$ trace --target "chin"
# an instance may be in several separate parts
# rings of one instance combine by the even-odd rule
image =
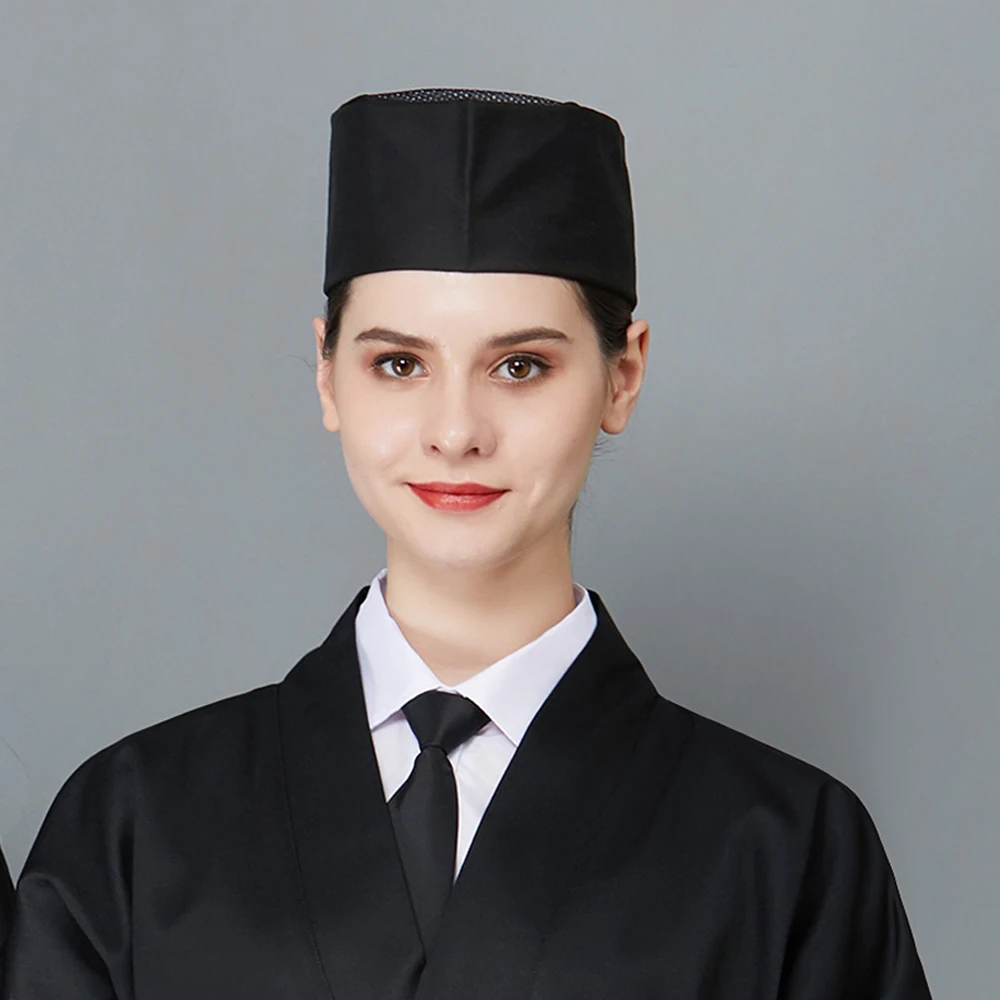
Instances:
[[[505,546],[487,546],[480,549],[461,544],[455,539],[452,544],[446,544],[430,549],[425,539],[419,546],[409,547],[412,557],[434,572],[471,573],[486,572],[497,568],[514,559],[515,552]]]
[[[435,573],[475,573],[488,572],[516,560],[525,550],[525,540],[504,535],[500,532],[480,530],[457,530],[453,527],[438,530],[412,530],[413,526],[407,525],[411,530],[391,533],[395,548],[401,553],[406,552],[406,559]]]

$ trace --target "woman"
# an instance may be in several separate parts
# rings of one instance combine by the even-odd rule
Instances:
[[[635,406],[645,366],[649,327],[630,317],[636,300],[631,205],[620,130],[612,119],[588,109],[527,96],[465,91],[421,91],[356,98],[333,115],[326,321],[316,320],[317,382],[325,427],[340,436],[349,476],[363,504],[386,533],[387,569],[356,597],[327,638],[281,682],[187,714],[127,738],[83,765],[57,797],[22,875],[3,998],[123,1000],[297,998],[671,998],[911,1000],[929,996],[891,872],[867,812],[847,788],[813,768],[661,699],[596,595],[572,583],[568,527],[598,433],[622,432]]]

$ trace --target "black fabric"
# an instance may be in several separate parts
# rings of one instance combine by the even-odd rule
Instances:
[[[13,906],[13,888],[5,857],[0,848],[0,962],[2,962],[2,950],[9,928]]]
[[[204,708],[131,736],[97,755],[72,775],[53,804],[20,878],[0,997],[36,1000],[275,1000],[578,1000],[582,998],[701,1000],[927,1000],[929,995],[894,879],[871,818],[850,790],[821,771],[660,698],[596,596],[598,623],[594,636],[532,721],[488,808],[446,906],[433,948],[425,958],[412,911],[367,723],[356,655],[354,620],[363,592],[324,641],[281,682]]]
[[[557,102],[533,96],[469,90],[426,90],[360,96],[341,106],[332,116],[328,229],[324,290],[328,293],[335,283],[361,274],[398,269],[537,273],[579,280],[610,289],[636,304],[636,275],[631,195],[621,130],[614,118],[571,102]]]
[[[455,868],[458,821],[458,803],[455,777],[448,755],[484,727],[490,719],[473,701],[458,694],[429,690],[404,705],[403,711],[420,746],[411,774],[390,800],[389,806],[405,876],[425,952],[430,950],[451,889]]]

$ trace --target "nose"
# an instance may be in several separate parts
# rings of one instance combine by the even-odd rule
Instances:
[[[466,380],[452,379],[435,387],[425,398],[427,406],[422,423],[421,442],[425,453],[440,455],[451,462],[473,455],[487,457],[496,449],[496,432],[484,394]]]

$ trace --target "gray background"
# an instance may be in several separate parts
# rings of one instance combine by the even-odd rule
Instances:
[[[883,833],[935,995],[960,1000],[994,996],[1000,977],[1000,731],[1000,534],[998,528],[1000,249],[1000,4],[918,0],[678,3],[517,2],[42,2],[5,6],[0,42],[2,94],[0,456],[0,835],[16,872],[58,786],[82,759],[120,735],[192,706],[282,676],[382,562],[380,537],[350,492],[335,440],[321,429],[311,370],[311,318],[319,309],[329,111],[356,92],[443,84],[513,89],[578,100],[617,115],[626,130],[638,217],[641,311],[655,326],[649,376],[633,427],[598,457],[577,521],[577,577],[600,591],[665,694],[830,770],[861,793]]]

